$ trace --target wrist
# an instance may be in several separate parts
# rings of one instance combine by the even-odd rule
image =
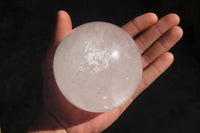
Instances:
[[[66,129],[62,126],[56,118],[43,107],[40,113],[37,118],[33,123],[30,128],[29,127],[28,133],[48,133],[46,132],[51,133],[67,133]]]

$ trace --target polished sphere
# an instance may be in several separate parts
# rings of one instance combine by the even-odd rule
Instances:
[[[53,69],[55,78],[57,85],[61,92],[67,100],[77,107],[83,110],[91,112],[102,112],[114,109],[122,105],[130,99],[133,95],[138,87],[141,79],[142,73],[142,69],[141,56],[136,44],[132,38],[123,30],[119,27],[109,23],[103,22],[91,22],[82,25],[78,27],[68,35],[64,38],[58,46],[55,53],[53,64]]]

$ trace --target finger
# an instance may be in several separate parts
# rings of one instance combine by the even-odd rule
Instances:
[[[70,17],[68,13],[64,11],[58,11],[57,16],[57,22],[55,30],[54,41],[54,45],[57,45],[67,34],[71,32],[72,29],[72,25]]]
[[[149,66],[143,71],[143,76],[139,87],[138,88],[137,93],[136,91],[136,96],[137,96],[145,89],[164,72],[172,63],[174,59],[174,58],[173,54],[172,54],[168,52],[167,52],[163,54],[159,57]]]
[[[167,15],[159,20],[156,24],[151,27],[141,35],[137,38],[136,37],[135,41],[139,48],[142,54],[146,49],[147,49],[161,36],[172,27],[179,24],[180,20],[179,16],[178,16],[175,14],[171,14]]]
[[[133,37],[137,34],[148,28],[152,25],[156,23],[158,19],[156,15],[157,14],[151,13],[146,13],[146,14],[139,16],[134,19],[130,21],[126,24],[123,27],[122,25],[122,29],[126,31],[131,37]]]
[[[70,31],[71,33],[72,27],[71,20],[69,15],[64,11],[58,11],[57,16],[57,21],[54,34],[52,38],[52,42],[50,44],[48,48],[47,54],[47,58],[50,58],[51,59],[55,51],[56,46],[57,46],[62,39],[68,34],[69,34]]]
[[[55,30],[54,34],[52,38],[52,42],[50,44],[48,48],[47,53],[42,64],[43,71],[47,71],[49,72],[52,68],[53,57],[55,52],[56,47],[59,43],[65,36],[71,32],[72,28],[71,20],[69,15],[64,11],[58,11],[57,16],[57,21]]]
[[[172,54],[168,52],[166,53],[165,53],[155,60],[148,68],[144,70],[142,79],[140,84],[138,88],[132,97],[123,105],[118,109],[121,114],[133,101],[136,97],[140,94],[155,80],[172,64],[174,58]]]
[[[143,65],[143,69],[145,68],[158,57],[169,50],[171,48],[180,40],[183,34],[183,32],[181,28],[177,26],[175,26],[172,28],[167,32],[157,41],[156,42],[156,43],[145,52],[142,57]]]

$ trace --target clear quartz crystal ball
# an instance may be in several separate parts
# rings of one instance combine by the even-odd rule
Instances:
[[[53,64],[53,69],[56,82],[58,87],[66,99],[74,105],[79,108],[86,111],[93,112],[102,112],[114,109],[122,105],[126,102],[132,97],[136,90],[140,82],[142,74],[142,69],[141,56],[136,44],[132,38],[123,30],[119,27],[109,23],[103,22],[91,22],[82,25],[78,27],[72,32],[64,38],[58,46],[55,53]]]

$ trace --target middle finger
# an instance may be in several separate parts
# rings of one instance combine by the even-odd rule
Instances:
[[[160,19],[155,25],[151,26],[148,30],[143,33],[138,37],[135,40],[136,44],[137,44],[139,49],[140,49],[141,54],[143,54],[146,49],[147,49],[159,38],[167,31],[172,27],[179,24],[180,20],[180,18],[175,14],[171,14],[167,15]]]

